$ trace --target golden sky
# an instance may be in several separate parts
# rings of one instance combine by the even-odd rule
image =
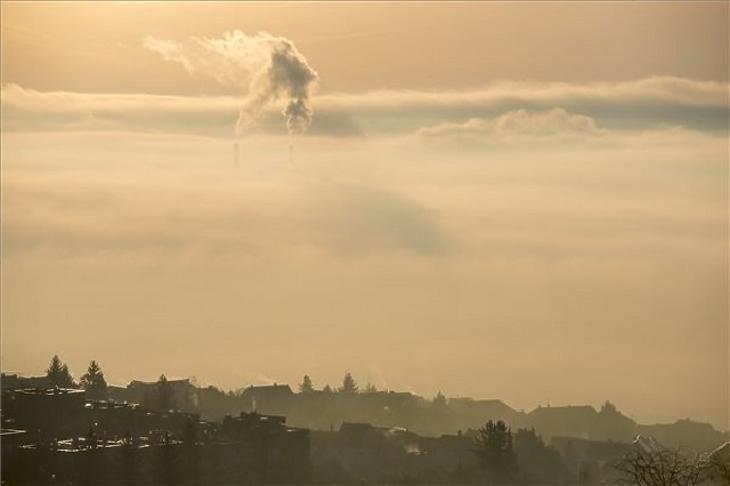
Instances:
[[[704,80],[727,80],[728,3],[724,2],[597,2],[574,5],[567,3],[371,3],[254,3],[250,4],[160,3],[124,3],[4,2],[2,15],[4,80],[44,90],[116,92],[195,93],[221,89],[190,78],[142,48],[142,39],[148,35],[172,38],[192,36],[216,36],[225,31],[239,29],[249,33],[265,31],[291,38],[321,74],[324,91],[369,91],[377,89],[449,89],[474,88],[494,80],[592,81],[633,79],[654,75],[671,75]]]
[[[599,404],[608,399],[642,423],[691,417],[728,428],[728,6],[727,2],[440,3],[123,3],[3,2],[2,9],[2,370],[41,374],[51,355],[59,353],[78,377],[90,359],[98,359],[111,382],[167,376],[197,376],[198,381],[233,388],[269,381],[296,383],[308,372],[318,386],[337,383],[347,370],[363,383],[420,393],[500,399],[520,410],[543,404]],[[305,74],[317,71],[318,85],[304,96],[313,115],[305,135],[289,135],[282,112],[287,100],[281,93],[254,104],[261,87],[243,73],[257,64],[247,58],[217,56],[231,47],[283,45],[292,41]],[[236,29],[248,35],[237,45],[224,35]],[[241,108],[252,116],[233,137]],[[233,142],[240,146],[239,167],[233,166]]]

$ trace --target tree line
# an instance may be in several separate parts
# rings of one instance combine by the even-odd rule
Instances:
[[[106,397],[108,386],[98,361],[93,360],[89,363],[87,371],[81,378],[77,385],[67,365],[61,361],[58,355],[54,355],[46,372],[49,387],[68,388],[82,388],[86,390],[89,397],[98,399]],[[371,393],[379,391],[375,385],[368,383],[362,391],[357,382],[349,371],[343,377],[341,385],[335,389],[328,384],[323,387],[321,391],[327,393],[355,394],[360,392]],[[317,391],[310,376],[306,373],[298,387],[300,393],[311,393]],[[162,390],[163,394],[167,395],[167,379],[163,373],[158,380],[158,385]],[[445,405],[446,399],[440,391],[434,399],[435,403]],[[167,402],[167,397],[162,400]]]
[[[371,383],[367,383],[365,387],[361,390],[357,382],[349,371],[343,378],[340,386],[335,389],[328,384],[323,387],[321,392],[328,393],[354,394],[363,392],[366,393],[374,393],[379,391],[377,387]],[[317,391],[310,376],[306,373],[298,387],[300,393],[312,393]],[[446,405],[446,397],[439,391],[433,400],[436,405]]]
[[[360,391],[359,386],[349,371],[344,376],[340,387],[336,391],[340,393],[349,394],[354,394]],[[309,375],[305,374],[302,382],[299,386],[300,393],[311,393],[316,391]],[[366,392],[374,392],[378,390],[373,384],[368,383],[365,389]],[[329,384],[325,385],[321,391],[327,393],[334,393],[335,391]]]
[[[50,388],[83,388],[90,399],[102,400],[108,398],[108,385],[98,362],[94,360],[90,361],[86,372],[81,377],[77,385],[67,365],[63,363],[58,355],[54,355],[51,360],[46,372],[47,383]],[[146,392],[141,403],[147,408],[165,410],[176,410],[176,403],[174,397],[174,391],[163,373],[159,378],[153,390]]]
[[[89,363],[86,373],[82,375],[78,384],[76,384],[70,371],[67,365],[61,361],[58,355],[54,355],[46,372],[46,378],[48,382],[48,386],[52,388],[82,388],[86,390],[87,394],[90,398],[104,398],[107,394],[108,386],[100,366],[97,361],[93,360]]]

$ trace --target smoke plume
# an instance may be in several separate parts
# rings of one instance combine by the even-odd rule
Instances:
[[[219,38],[208,38],[190,37],[184,42],[175,42],[149,37],[145,38],[145,47],[162,55],[164,59],[180,63],[189,74],[211,77],[223,85],[239,88],[246,94],[236,126],[236,133],[240,135],[260,114],[262,110],[270,104],[279,100],[286,100],[286,105],[282,112],[286,119],[287,128],[290,134],[303,134],[311,124],[313,111],[309,105],[309,99],[318,79],[318,74],[309,65],[304,57],[290,40],[261,32],[251,37],[236,29],[235,31],[225,33]]]

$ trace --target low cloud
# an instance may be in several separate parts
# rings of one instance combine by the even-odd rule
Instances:
[[[510,118],[517,124],[521,113],[549,112],[557,108],[568,114],[589,117],[595,125],[607,130],[638,131],[682,127],[693,130],[724,134],[728,131],[728,84],[669,77],[654,77],[627,82],[574,84],[560,83],[496,83],[479,90],[435,92],[407,91],[383,91],[354,94],[325,94],[311,99],[311,109],[317,111],[309,133],[321,137],[364,136],[389,137],[414,133],[424,128],[460,124],[472,119],[490,120],[512,112]],[[96,94],[61,92],[41,92],[14,85],[5,85],[2,91],[3,129],[7,131],[76,131],[83,130],[168,132],[220,137],[229,137],[239,114],[240,100],[234,97],[172,96],[141,94]],[[246,131],[250,134],[283,135],[287,133],[277,108],[269,106],[261,109],[256,122]],[[552,112],[551,118],[559,118],[561,112]]]
[[[472,142],[478,142],[485,139],[503,140],[513,138],[573,137],[577,136],[596,135],[601,133],[593,119],[584,115],[569,113],[560,107],[549,110],[539,111],[517,110],[508,112],[493,119],[473,118],[461,123],[446,123],[420,129],[416,134],[421,138],[427,141]]]

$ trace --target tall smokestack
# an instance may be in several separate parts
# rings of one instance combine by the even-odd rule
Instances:
[[[238,143],[234,143],[233,148],[234,154],[234,168],[238,168],[239,166],[239,145]]]

